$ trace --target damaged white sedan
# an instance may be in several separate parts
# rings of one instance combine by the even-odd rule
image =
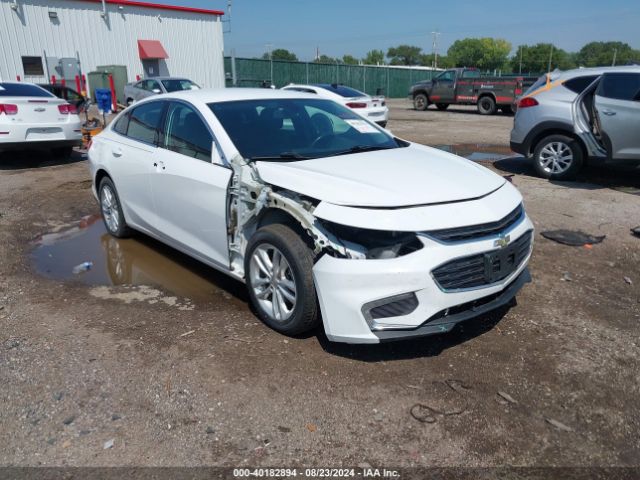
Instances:
[[[297,334],[313,328],[322,321],[329,340],[353,343],[373,343],[449,331],[456,324],[508,303],[530,278],[527,266],[532,251],[533,225],[524,212],[521,194],[505,179],[472,162],[441,151],[401,140],[333,101],[298,92],[244,89],[190,91],[156,96],[127,108],[92,142],[89,153],[94,192],[99,201],[106,228],[115,237],[127,236],[132,229],[145,233],[245,283],[256,312],[267,325],[285,334]]]

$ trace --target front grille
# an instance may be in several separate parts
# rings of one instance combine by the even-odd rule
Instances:
[[[519,206],[499,221],[469,226],[452,228],[425,232],[425,234],[435,239],[445,242],[451,242],[475,239],[497,234],[512,226],[523,216],[524,212],[522,203]]]
[[[532,232],[528,231],[510,244],[505,248],[459,258],[446,263],[435,269],[432,273],[435,280],[441,289],[448,291],[480,287],[489,285],[500,281],[506,278],[516,270],[526,258],[529,253],[532,239]]]
[[[418,300],[415,295],[412,293],[389,303],[384,304],[370,309],[369,313],[372,319],[376,319],[403,316],[412,312],[418,307]]]

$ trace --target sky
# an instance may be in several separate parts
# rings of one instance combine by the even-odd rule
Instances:
[[[550,42],[567,51],[576,51],[588,41],[620,41],[628,43],[634,48],[640,49],[640,0],[537,0],[533,1],[464,0],[399,0],[382,2],[378,0],[328,0],[318,1],[290,0],[232,0],[231,23],[225,23],[225,50],[226,55],[233,49],[238,57],[260,56],[269,48],[284,48],[294,52],[300,60],[313,60],[318,47],[321,54],[337,57],[348,54],[361,58],[371,49],[380,49],[386,52],[389,47],[404,44],[417,45],[429,54],[432,50],[432,31],[438,31],[438,51],[443,54],[455,40],[467,37],[492,37],[503,38],[511,42],[514,53],[518,45]],[[154,2],[214,9],[227,11],[227,0],[156,0]]]

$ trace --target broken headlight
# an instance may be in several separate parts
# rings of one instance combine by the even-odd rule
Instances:
[[[337,237],[337,239],[344,245],[348,258],[361,259],[387,259],[396,258],[416,251],[422,248],[423,244],[418,238],[415,233],[409,232],[384,231],[358,228],[326,222],[323,222],[324,226]]]

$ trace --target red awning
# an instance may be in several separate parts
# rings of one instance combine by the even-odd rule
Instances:
[[[138,45],[139,55],[140,59],[164,59],[169,58],[168,55],[159,40],[138,40]]]

